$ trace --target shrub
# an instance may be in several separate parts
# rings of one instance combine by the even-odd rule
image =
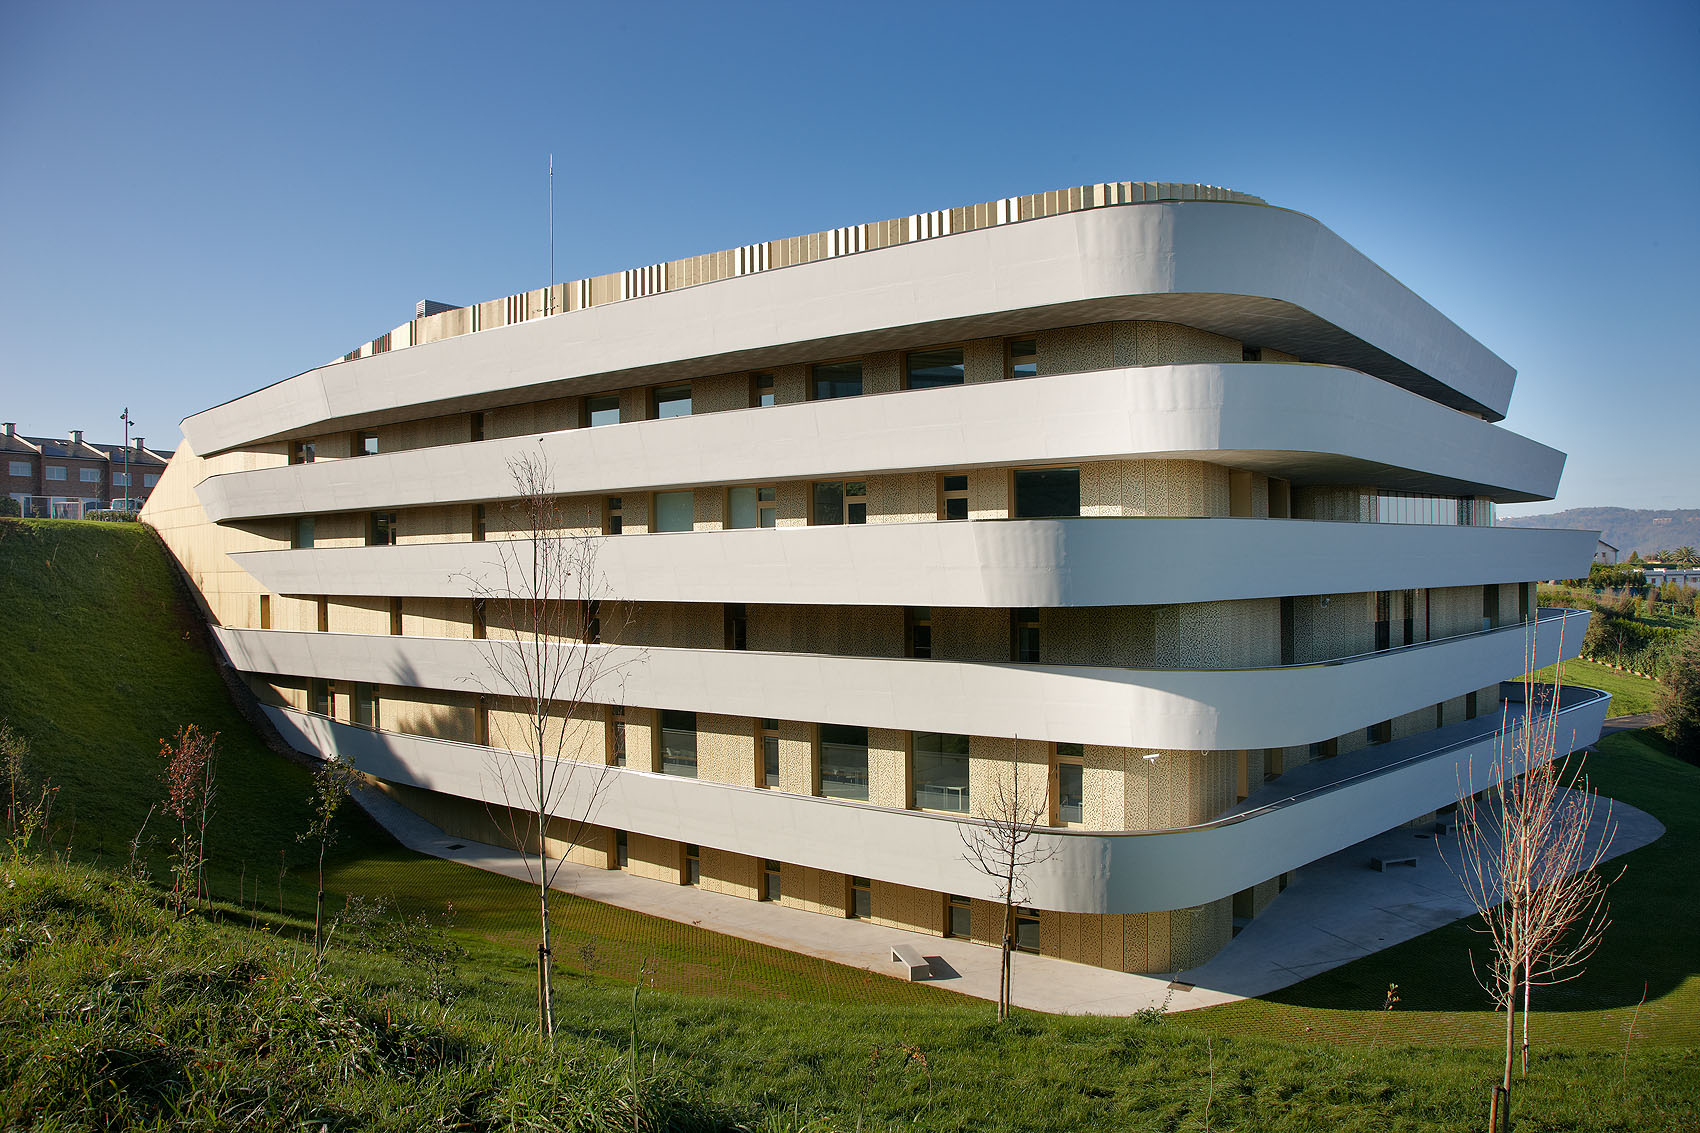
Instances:
[[[1700,763],[1700,628],[1689,632],[1667,659],[1667,668],[1659,698],[1660,709],[1665,718],[1664,734],[1678,756],[1690,762]]]
[[[21,506],[18,501],[10,496],[0,497],[0,517],[8,517],[17,518],[21,517]]]
[[[137,522],[137,517],[135,513],[124,511],[105,509],[88,511],[84,513],[84,519],[96,521],[119,522]]]

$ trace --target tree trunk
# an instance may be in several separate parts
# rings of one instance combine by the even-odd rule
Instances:
[[[1013,902],[1006,901],[1000,961],[1000,982],[998,1012],[998,1022],[1007,1021],[1010,1012],[1011,992],[1011,957],[1013,942]]]
[[[319,955],[321,948],[321,933],[325,894],[324,885],[324,862],[325,846],[322,839],[318,859],[318,881],[315,908],[314,935],[314,946],[315,956]]]
[[[1529,1040],[1529,1026],[1531,985],[1527,968],[1526,967],[1523,988],[1523,1007],[1521,1053],[1521,1076],[1526,1078],[1528,1073],[1530,1045]]]
[[[540,942],[538,952],[539,976],[539,1016],[540,1032],[552,1046],[553,1038],[551,936],[547,839],[547,819],[548,811],[546,803],[543,760],[540,754],[536,762],[537,779],[540,922]],[[543,752],[547,726],[540,720],[536,726],[537,752]]]
[[[1505,1042],[1505,1051],[1499,1108],[1501,1128],[1510,1129],[1510,1102],[1513,1073],[1516,1032],[1516,998],[1515,974],[1517,968],[1512,966],[1512,984],[1506,997],[1507,1019]]]

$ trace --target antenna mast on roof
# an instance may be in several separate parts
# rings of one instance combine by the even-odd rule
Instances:
[[[545,303],[545,316],[552,313],[553,286],[555,281],[553,219],[553,160],[551,152],[548,164],[548,229],[549,251],[549,277]]]

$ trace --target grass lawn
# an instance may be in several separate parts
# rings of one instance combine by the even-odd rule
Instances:
[[[1635,1018],[1633,1047],[1700,1045],[1700,860],[1700,769],[1673,758],[1663,740],[1648,731],[1607,736],[1587,768],[1596,790],[1656,815],[1668,829],[1662,838],[1611,863],[1628,870],[1609,892],[1614,925],[1581,979],[1534,993],[1531,1043],[1622,1051]],[[1431,1046],[1490,1046],[1503,1040],[1503,1016],[1496,1016],[1473,977],[1470,956],[1483,961],[1485,942],[1474,919],[1453,924],[1259,999],[1187,1014],[1187,1024],[1226,1034],[1356,1044],[1375,1036],[1385,1043]],[[1400,1002],[1391,1013],[1379,1011],[1389,983],[1398,983]]]
[[[1637,715],[1656,711],[1660,686],[1657,682],[1603,665],[1577,658],[1563,663],[1564,684],[1600,689],[1611,694],[1613,698],[1608,711],[1611,716]],[[1552,682],[1555,676],[1555,667],[1550,666],[1536,673],[1537,681]]]

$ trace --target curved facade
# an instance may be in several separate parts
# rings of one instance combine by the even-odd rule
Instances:
[[[1224,189],[1122,182],[946,210],[662,264],[424,317],[330,364],[189,418],[186,439],[145,511],[205,598],[223,648],[297,747],[352,760],[420,813],[464,837],[512,841],[513,729],[527,688],[501,660],[523,633],[502,594],[535,549],[591,559],[583,579],[546,593],[559,617],[533,649],[597,680],[549,731],[585,795],[561,794],[547,838],[577,861],[822,912],[991,941],[999,934],[994,884],[963,861],[961,835],[1014,789],[1053,855],[1030,878],[1021,945],[1069,959],[1135,971],[1178,971],[1206,960],[1306,862],[1449,806],[1502,739],[1502,681],[1580,650],[1587,615],[1535,609],[1534,579],[1577,575],[1593,555],[1592,534],[1493,528],[1493,504],[1553,497],[1564,455],[1499,427],[1514,380],[1510,367],[1311,218]],[[542,530],[521,518],[512,462],[529,457],[546,467],[553,506]],[[1560,707],[1564,750],[1596,739],[1607,698],[1578,689]]]

